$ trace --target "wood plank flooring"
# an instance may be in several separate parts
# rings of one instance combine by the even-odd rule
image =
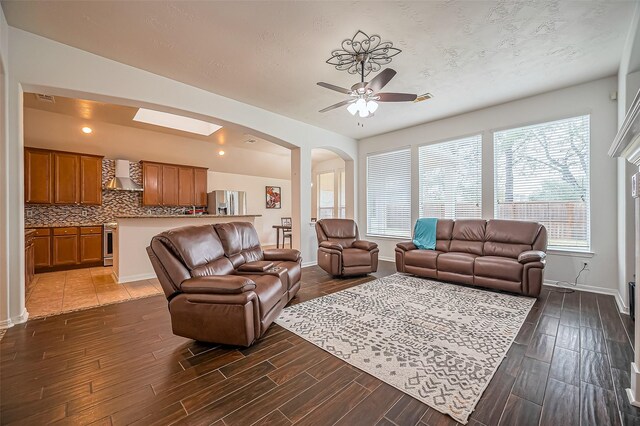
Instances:
[[[130,424],[291,425],[456,425],[452,419],[334,357],[277,325],[272,326],[265,337],[248,349],[203,344],[172,335],[165,297],[158,296],[30,321],[10,329],[0,343],[0,423],[5,424]],[[546,287],[474,412],[468,425],[640,425],[640,411],[627,402],[624,389],[629,386],[629,370],[633,355],[629,334],[634,328],[628,317],[618,315],[613,297],[587,293],[559,294]],[[302,287],[293,304],[373,280],[374,276],[342,280],[332,279],[316,266],[304,269]],[[394,273],[394,264],[382,261],[378,277]]]

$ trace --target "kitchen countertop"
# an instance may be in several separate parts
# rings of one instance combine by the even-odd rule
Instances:
[[[69,222],[64,222],[60,223],[38,224],[25,224],[25,229],[49,228],[72,227],[98,227],[98,226],[102,227],[104,223],[95,223],[91,222],[87,223]]]
[[[239,217],[260,217],[263,215],[210,215],[206,214],[204,215],[127,215],[117,216],[116,219],[138,219],[155,218],[153,219],[162,218],[216,218]]]

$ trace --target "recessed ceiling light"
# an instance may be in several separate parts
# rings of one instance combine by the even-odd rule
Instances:
[[[90,127],[84,126],[86,127],[82,127],[82,132],[86,134],[88,134],[92,133],[92,129]]]
[[[222,127],[218,125],[192,118],[169,113],[140,108],[137,112],[133,119],[135,121],[183,131],[202,135],[209,136]]]
[[[217,153],[221,156],[225,155],[225,151],[223,150],[221,150]]]

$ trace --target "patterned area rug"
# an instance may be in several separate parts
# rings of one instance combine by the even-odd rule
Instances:
[[[293,306],[284,310],[276,322],[280,325],[337,357],[391,385],[460,422],[466,425],[468,418],[507,352],[536,299],[504,294],[449,284],[398,274],[393,275]]]

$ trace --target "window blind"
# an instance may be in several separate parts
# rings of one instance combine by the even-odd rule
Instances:
[[[411,237],[411,154],[409,148],[396,151],[369,155],[367,159],[367,234],[376,236]]]
[[[480,134],[470,137],[423,146],[419,148],[419,217],[454,218],[480,218],[482,214],[481,204],[482,194],[481,158],[482,146],[482,138]]]
[[[587,115],[497,132],[494,134],[495,192],[495,218],[538,221],[545,225],[548,231],[550,248],[573,250],[590,250],[590,186],[589,179],[590,157],[590,116]]]

